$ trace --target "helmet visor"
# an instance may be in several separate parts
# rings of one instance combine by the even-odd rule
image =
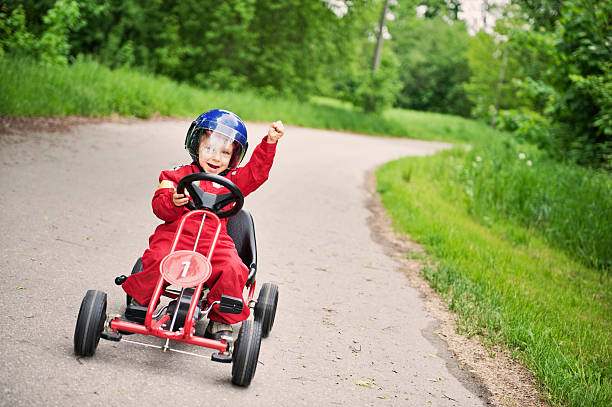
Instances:
[[[196,129],[199,139],[199,149],[198,154],[200,158],[205,160],[211,157],[214,157],[224,164],[227,164],[227,169],[234,169],[238,163],[242,148],[241,144],[235,141],[234,138],[220,131],[200,128]]]
[[[224,135],[233,140],[237,138],[240,133],[233,128],[213,120],[204,120],[195,130],[205,129],[213,131]]]

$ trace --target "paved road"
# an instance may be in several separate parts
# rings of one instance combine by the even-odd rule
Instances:
[[[399,156],[430,154],[442,145],[417,141],[380,138],[290,127],[278,148],[277,159],[268,183],[247,199],[246,206],[255,217],[259,254],[258,283],[273,282],[280,286],[280,300],[274,329],[263,343],[256,375],[248,390],[230,385],[231,367],[201,358],[129,344],[101,341],[94,358],[75,358],[72,349],[74,326],[81,299],[88,288],[108,292],[110,313],[123,312],[124,293],[112,283],[115,276],[129,272],[135,259],[142,253],[157,222],[149,207],[159,171],[185,162],[188,157],[182,147],[187,121],[83,124],[64,134],[30,134],[26,136],[0,136],[0,213],[1,333],[0,405],[40,406],[139,405],[155,403],[275,406],[349,405],[478,406],[486,402],[471,390],[475,385],[453,376],[453,360],[446,360],[444,348],[430,338],[436,321],[424,309],[422,300],[373,236],[369,224],[372,213],[365,207],[370,195],[365,185],[366,172]],[[266,125],[248,124],[252,144],[265,134]],[[211,351],[180,344],[176,347],[208,356]]]

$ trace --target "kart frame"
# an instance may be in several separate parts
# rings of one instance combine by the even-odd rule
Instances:
[[[153,318],[157,305],[162,295],[172,298],[177,298],[176,294],[166,292],[164,288],[165,281],[162,268],[166,258],[175,252],[185,224],[187,220],[202,214],[202,224],[207,217],[213,219],[216,223],[213,240],[206,256],[208,262],[212,258],[221,228],[221,222],[219,217],[211,211],[205,209],[191,210],[183,217],[175,235],[174,241],[170,253],[160,262],[160,274],[146,313],[144,325],[123,320],[118,316],[113,317],[108,324],[109,328],[117,334],[121,331],[151,336],[190,344],[217,350],[220,353],[231,352],[231,345],[226,339],[216,340],[195,336],[194,317],[197,305],[203,290],[205,281],[200,282],[195,288],[187,313],[184,326],[177,331],[173,331],[169,329],[164,329],[164,325],[170,320],[170,314],[166,314],[159,321]],[[235,298],[223,296],[221,301],[214,301],[204,312],[205,316],[215,304],[220,304],[220,311],[232,312],[235,307]],[[249,287],[247,304],[251,307],[256,303],[253,299],[256,283],[252,281]],[[177,306],[174,312],[179,312]]]

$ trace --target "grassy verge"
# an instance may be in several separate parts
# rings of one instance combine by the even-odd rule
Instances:
[[[66,67],[43,65],[27,59],[15,59],[5,55],[0,61],[0,114],[16,116],[62,116],[73,115],[102,117],[114,114],[147,118],[154,114],[165,116],[194,117],[206,110],[213,108],[225,108],[235,111],[245,120],[266,122],[281,119],[288,124],[311,127],[397,137],[406,137],[427,140],[469,142],[486,136],[486,127],[473,121],[457,117],[445,116],[429,113],[388,110],[383,117],[363,113],[346,104],[324,98],[316,98],[309,102],[280,98],[264,98],[248,91],[238,93],[204,90],[175,82],[163,77],[150,75],[127,69],[111,70],[93,61],[79,60]]]
[[[612,180],[609,173],[552,162],[534,147],[498,137],[485,144],[477,144],[469,151],[455,156],[455,167],[447,164],[439,168],[447,180],[464,186],[463,197],[467,204],[469,212],[480,219],[492,218],[504,218],[537,231],[550,245],[563,250],[571,257],[606,274],[612,270]]]
[[[473,210],[473,178],[461,176],[467,152],[463,148],[440,153],[433,157],[404,159],[387,164],[377,172],[378,190],[398,232],[407,234],[423,244],[438,264],[425,270],[425,276],[433,287],[444,294],[449,305],[461,318],[463,328],[469,335],[481,334],[485,341],[507,344],[547,388],[554,403],[576,406],[608,406],[612,404],[612,304],[612,288],[608,274],[580,263],[562,251],[550,247],[536,230],[518,226],[514,220]]]
[[[204,90],[175,82],[163,77],[150,75],[127,69],[111,70],[93,61],[79,60],[68,66],[43,65],[29,59],[15,59],[5,55],[0,61],[0,114],[16,116],[61,116],[74,115],[100,117],[115,114],[145,118],[157,113],[163,116],[194,117],[211,108],[225,108],[235,111],[245,120],[266,122],[281,119],[289,124],[349,131],[380,135],[409,136],[401,123],[362,113],[340,106],[331,106],[325,103],[313,103],[281,98],[264,98],[248,91],[238,93]]]

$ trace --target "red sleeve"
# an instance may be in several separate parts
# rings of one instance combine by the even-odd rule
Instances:
[[[185,206],[179,207],[175,206],[172,199],[172,195],[176,184],[172,176],[175,171],[162,171],[159,177],[160,184],[158,188],[155,192],[152,201],[153,212],[157,217],[166,222],[173,222],[182,216],[187,210]]]
[[[240,189],[245,197],[255,190],[265,182],[268,178],[270,170],[272,166],[276,150],[277,143],[267,143],[267,135],[255,149],[248,163],[230,174],[234,175],[230,178]]]

